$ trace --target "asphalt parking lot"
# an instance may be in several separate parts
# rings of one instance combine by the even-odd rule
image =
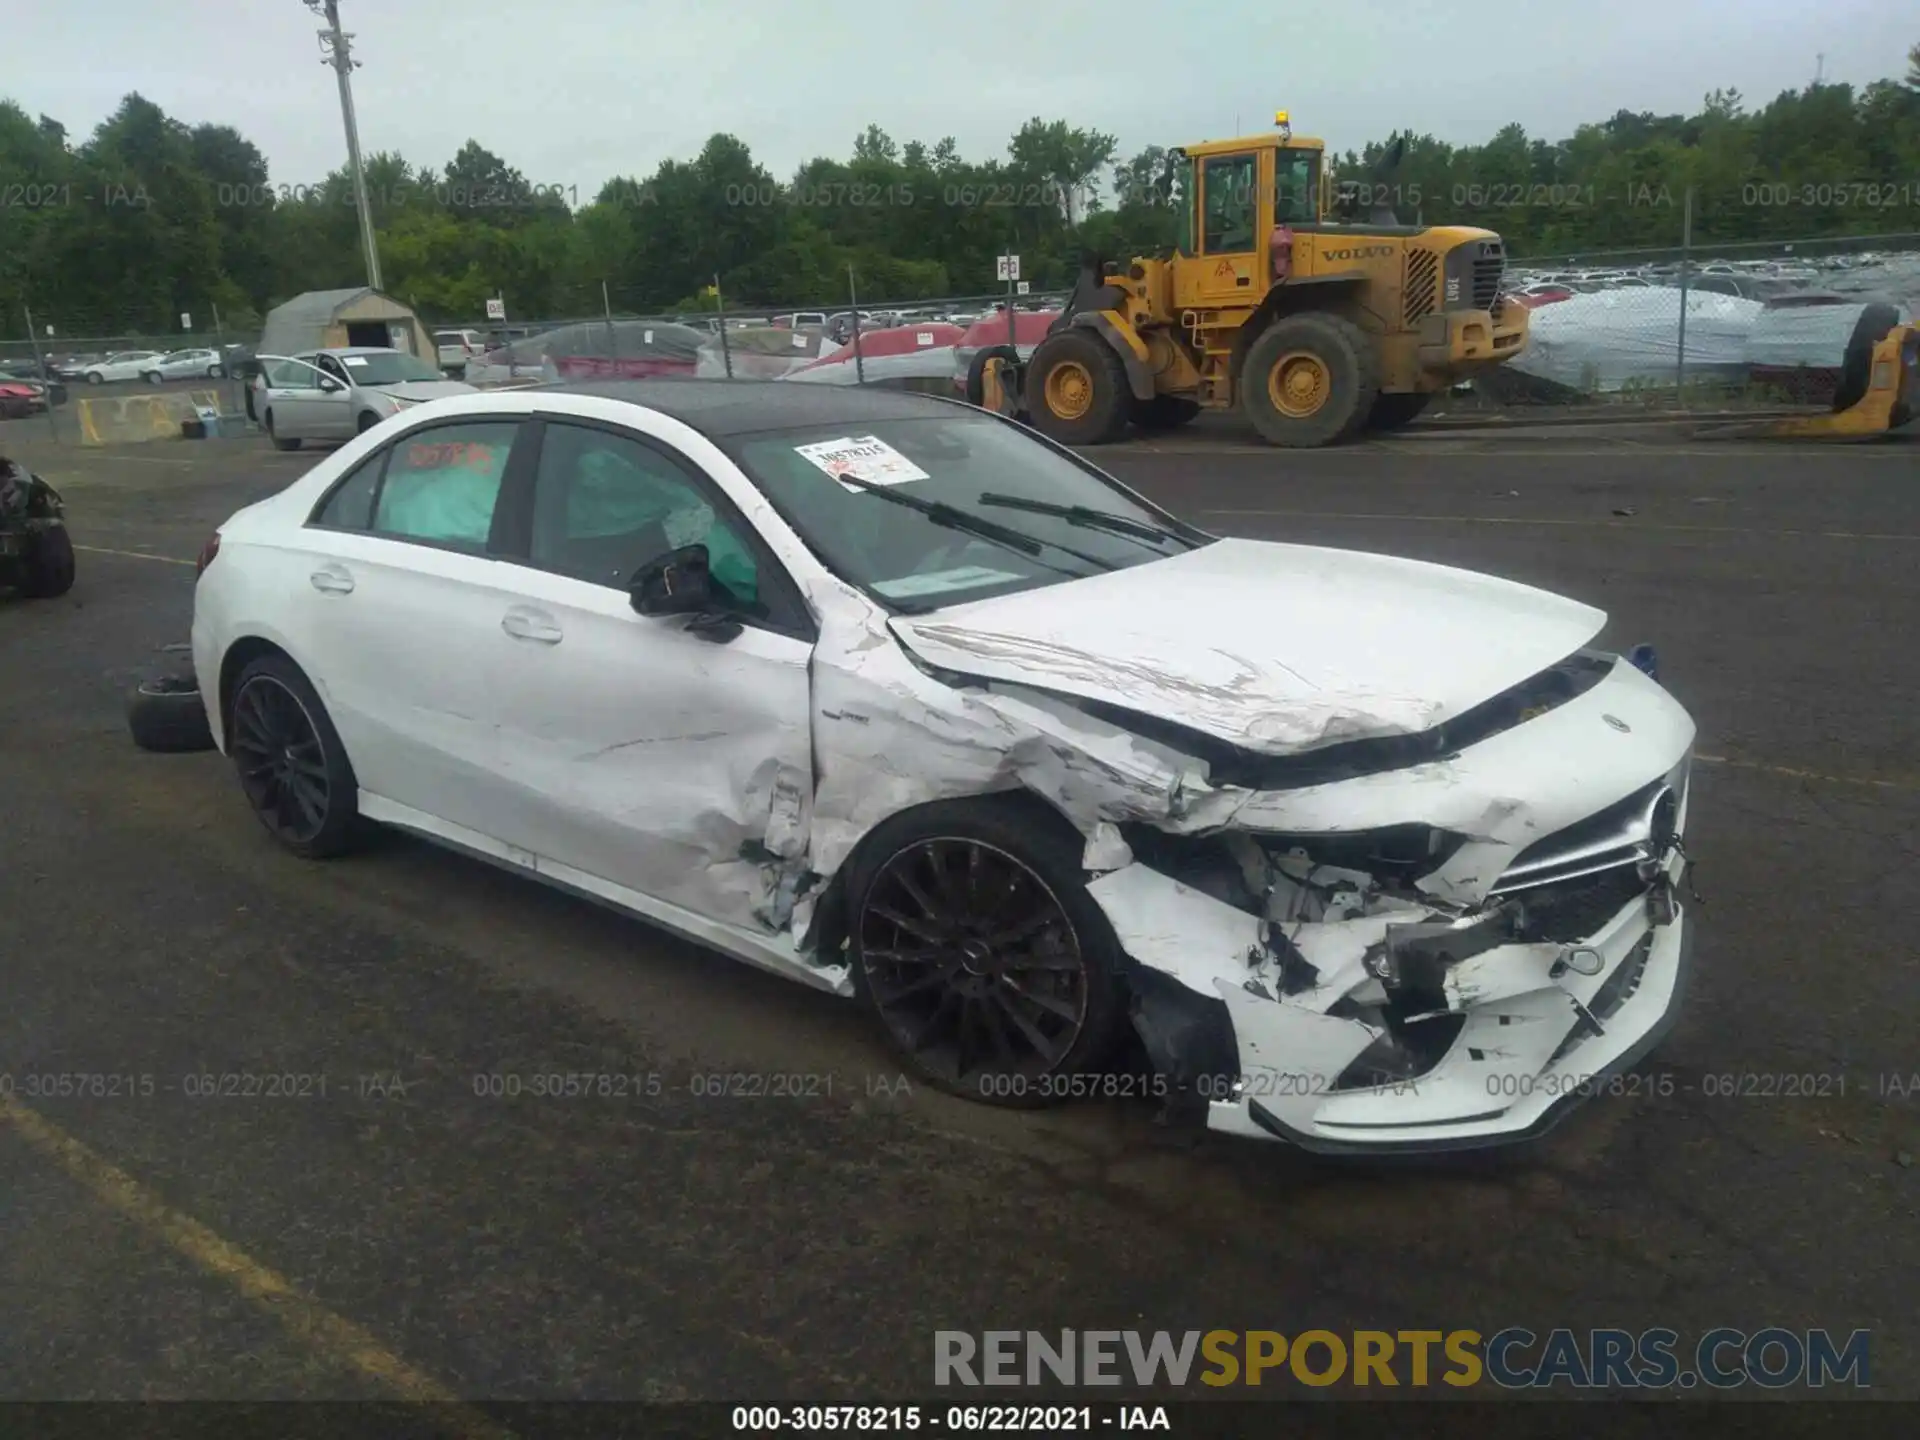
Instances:
[[[1146,1107],[1093,1103],[1041,1114],[997,1113],[907,1085],[856,1007],[766,977],[576,901],[399,837],[335,864],[303,864],[272,847],[219,755],[144,755],[126,738],[123,694],[188,633],[195,553],[215,523],[314,463],[253,440],[60,450],[11,428],[5,442],[67,494],[80,580],[63,601],[0,604],[0,1074],[12,1082],[0,1105],[0,1398],[804,1399],[870,1402],[930,1395],[934,1330],[1627,1327],[1871,1330],[1872,1397],[1919,1399],[1920,1057],[1913,916],[1920,910],[1920,442],[1816,451],[1598,430],[1410,438],[1348,450],[1280,455],[1214,432],[1101,453],[1119,476],[1210,530],[1398,553],[1488,570],[1571,594],[1610,612],[1609,642],[1650,641],[1701,729],[1691,839],[1702,895],[1695,986],[1678,1028],[1645,1069],[1672,1082],[1594,1101],[1536,1146],[1492,1159],[1358,1164],[1159,1130]],[[563,1071],[662,1078],[621,1098],[493,1097],[484,1077]],[[821,1076],[806,1099],[711,1098],[704,1076]],[[294,1096],[197,1098],[192,1076],[237,1072],[293,1077]],[[106,1076],[86,1094],[26,1096],[27,1076]]]

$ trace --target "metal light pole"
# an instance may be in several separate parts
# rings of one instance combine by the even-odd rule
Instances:
[[[337,0],[304,0],[309,9],[326,20],[328,28],[319,33],[324,63],[330,65],[336,73],[348,152],[350,173],[358,216],[369,286],[377,290],[382,289],[378,252],[367,193],[349,77],[356,64],[351,55],[351,36],[341,30]]]

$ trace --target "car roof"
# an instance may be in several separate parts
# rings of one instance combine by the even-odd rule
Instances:
[[[865,424],[894,420],[952,417],[955,406],[944,400],[911,392],[856,386],[813,386],[770,380],[712,380],[671,378],[646,380],[561,381],[526,387],[526,392],[581,395],[623,401],[658,411],[710,437],[744,434],[791,427]]]

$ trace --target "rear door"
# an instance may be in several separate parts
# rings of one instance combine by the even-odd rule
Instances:
[[[515,484],[530,484],[525,558],[496,617],[484,663],[501,752],[495,761],[516,778],[505,803],[512,844],[583,873],[720,921],[766,932],[783,928],[792,897],[780,895],[778,876],[806,853],[812,790],[810,679],[813,628],[794,583],[749,525],[695,464],[653,436],[569,418],[546,417],[531,465],[516,470]],[[627,583],[637,569],[675,546],[705,544],[713,574],[739,602],[734,633],[702,635],[682,618],[643,618],[631,606]]]
[[[295,657],[319,686],[363,789],[409,810],[488,836],[496,836],[503,795],[524,781],[502,763],[493,714],[499,702],[485,663],[492,647],[505,642],[500,621],[517,599],[511,584],[521,571],[498,560],[499,498],[522,426],[518,417],[465,417],[414,429],[377,452],[334,486],[301,533],[301,553],[288,567],[302,652]]]

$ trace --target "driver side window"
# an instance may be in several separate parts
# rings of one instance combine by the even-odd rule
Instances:
[[[673,549],[698,544],[708,548],[710,574],[749,615],[764,616],[757,554],[733,523],[718,516],[694,479],[669,457],[633,439],[584,426],[548,421],[542,442],[535,484],[530,559],[541,568],[625,591],[637,569]]]

